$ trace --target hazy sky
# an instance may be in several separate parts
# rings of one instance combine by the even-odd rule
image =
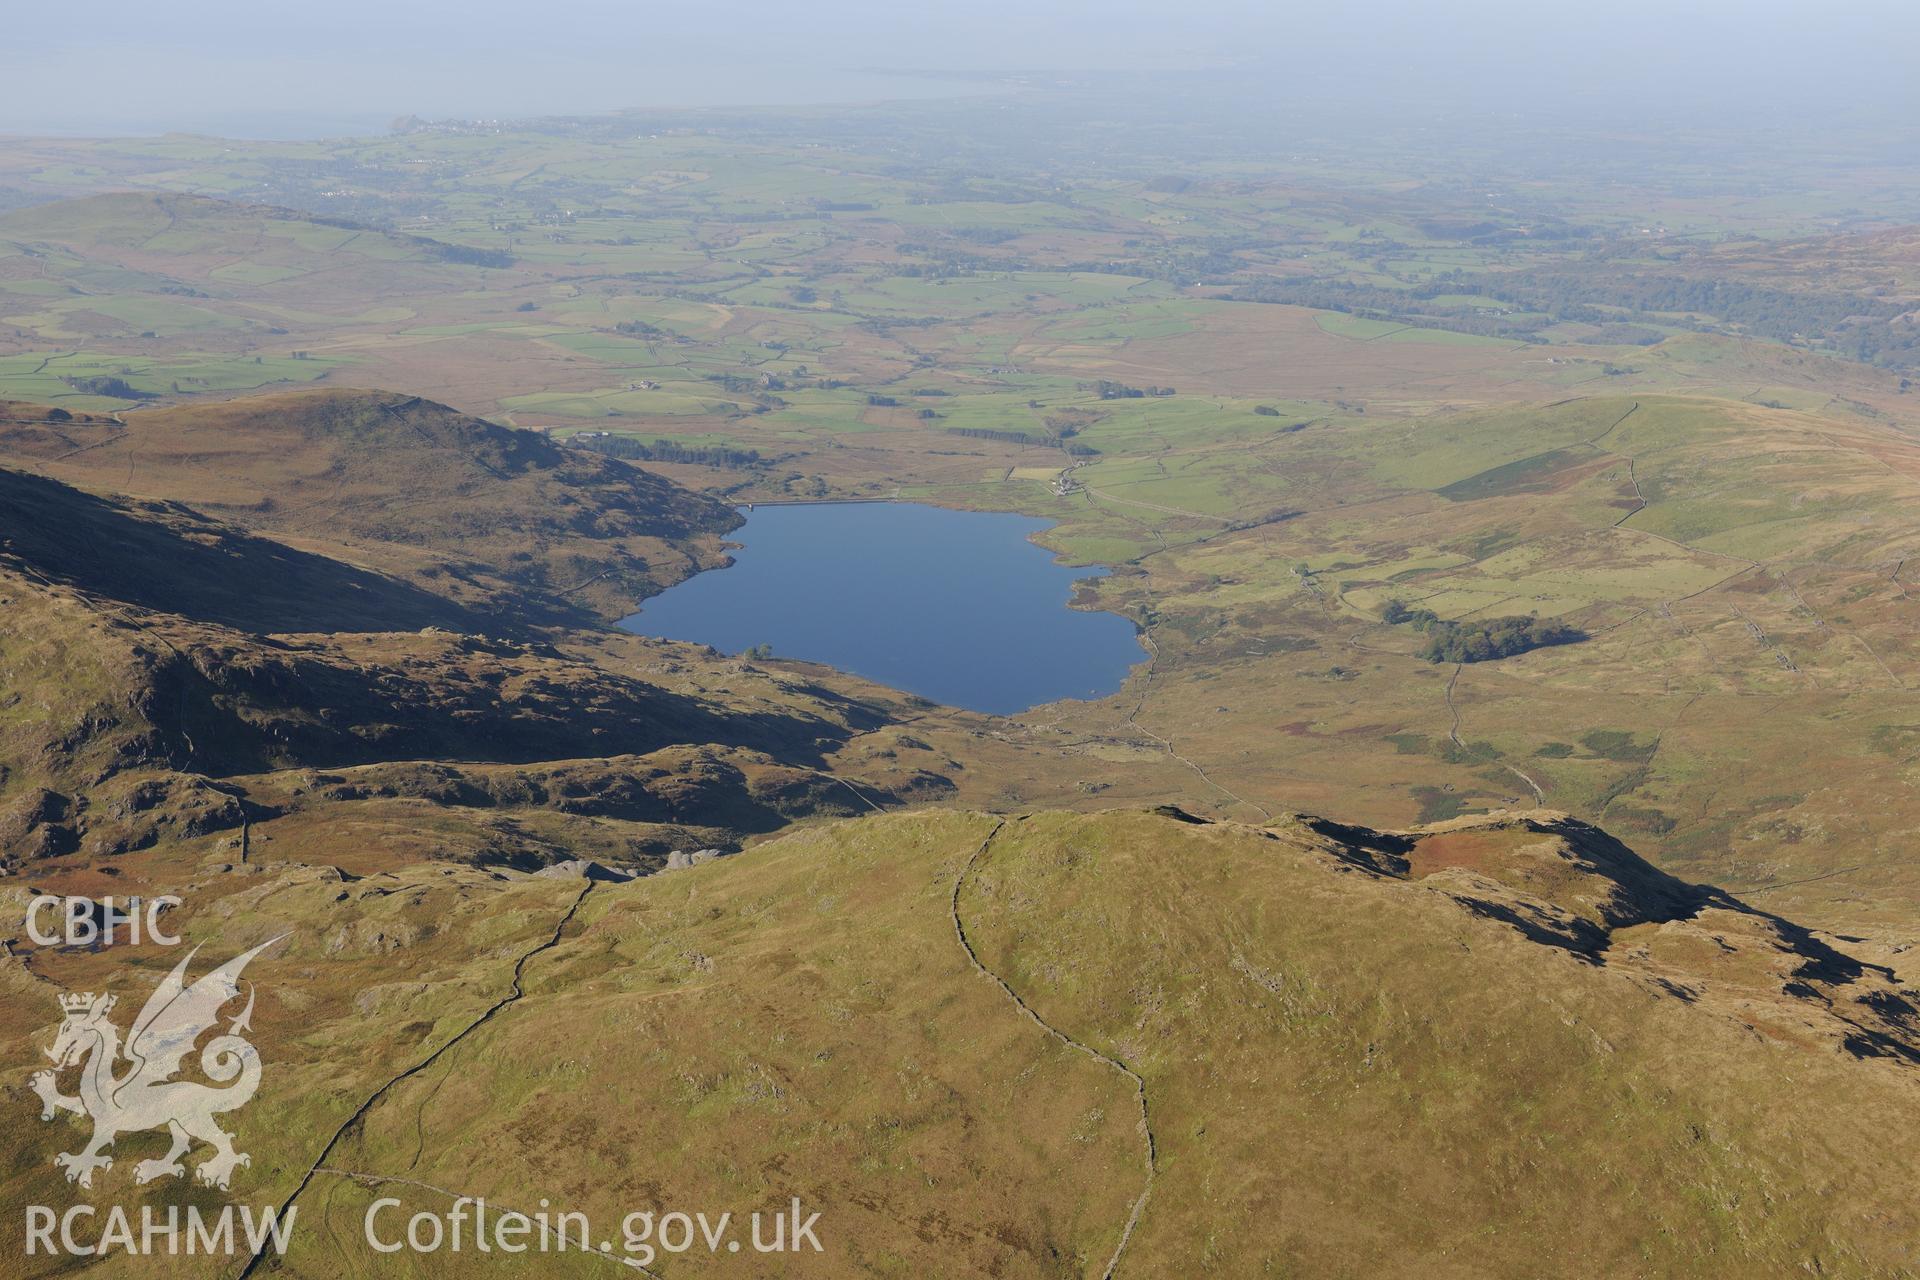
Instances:
[[[1908,0],[1805,3],[1798,0],[1474,0],[1304,4],[1237,0],[969,0],[725,0],[700,6],[590,0],[554,5],[515,0],[329,0],[296,6],[281,0],[79,0],[15,6],[0,25],[11,55],[0,83],[0,132],[159,132],[177,128],[264,136],[381,128],[397,114],[474,116],[586,113],[633,107],[856,101],[950,91],[952,86],[893,74],[921,68],[963,71],[1147,70],[1234,66],[1270,74],[1273,91],[1349,95],[1443,108],[1640,111],[1754,108],[1815,114],[1863,107],[1893,115],[1920,107],[1913,53],[1920,48],[1920,3]]]

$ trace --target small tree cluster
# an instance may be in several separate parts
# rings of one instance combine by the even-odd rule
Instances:
[[[1464,622],[1444,620],[1429,610],[1409,607],[1395,599],[1382,608],[1382,619],[1390,624],[1411,626],[1429,636],[1418,655],[1430,663],[1471,663],[1495,660],[1536,649],[1586,640],[1586,633],[1563,623],[1531,616],[1509,616]]]

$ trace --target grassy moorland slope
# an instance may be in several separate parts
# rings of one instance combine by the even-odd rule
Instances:
[[[1383,825],[1436,819],[1481,808],[1545,802],[1615,829],[1676,873],[1719,883],[1840,929],[1886,929],[1889,946],[1911,940],[1919,891],[1902,834],[1914,820],[1906,778],[1919,672],[1906,571],[1919,544],[1920,447],[1897,419],[1835,407],[1823,413],[1694,396],[1631,395],[1434,414],[1392,423],[1317,424],[1242,451],[1206,482],[1226,506],[1283,505],[1284,516],[1246,528],[1144,510],[1133,516],[1168,539],[1135,554],[1138,570],[1101,581],[1101,599],[1147,625],[1157,656],[1146,698],[1077,713],[1081,725],[1140,723],[1171,739],[1221,787],[1208,801],[1243,819],[1280,804],[1303,804]],[[1578,629],[1587,639],[1493,662],[1432,664],[1421,657],[1422,633],[1381,621],[1392,601],[1462,622],[1529,614]],[[1062,538],[1122,536],[1096,493],[1057,531]],[[1170,486],[1149,473],[1131,487],[1104,487],[1098,466],[1084,469],[1088,484],[1142,504],[1160,502]]]
[[[458,1194],[530,1211],[541,1198],[609,1225],[636,1207],[772,1208],[796,1196],[821,1215],[822,1253],[793,1260],[790,1275],[1101,1275],[1117,1254],[1120,1274],[1494,1275],[1596,1273],[1719,1276],[1900,1275],[1914,1227],[1911,1154],[1882,1140],[1920,1112],[1912,1005],[1881,973],[1784,921],[1661,875],[1597,831],[1544,812],[1471,819],[1398,835],[1291,817],[1265,828],[1118,811],[1092,815],[900,814],[809,828],[723,861],[614,886],[437,869],[395,858],[370,879],[300,860],[244,866],[174,859],[167,875],[192,889],[187,935],[223,954],[291,929],[287,948],[258,960],[260,1045],[276,1069],[245,1119],[250,1197],[296,1200],[304,1233],[281,1274],[316,1277],[376,1267],[385,1274],[592,1274],[606,1259],[481,1260],[468,1256],[374,1258],[360,1241],[360,1216],[376,1194],[443,1211]],[[38,954],[0,995],[0,1016],[21,1035],[47,1021],[51,990],[111,980],[98,956]],[[34,1127],[0,1193],[12,1205],[51,1193],[61,1126]],[[663,1274],[762,1275],[764,1259],[698,1253],[667,1261]]]

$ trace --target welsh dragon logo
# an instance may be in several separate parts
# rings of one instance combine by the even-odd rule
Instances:
[[[109,1015],[118,1000],[110,994],[69,993],[59,997],[64,1016],[54,1045],[46,1051],[56,1066],[35,1073],[30,1084],[43,1103],[43,1122],[62,1110],[92,1118],[92,1139],[79,1151],[54,1157],[68,1179],[90,1189],[94,1170],[113,1167],[107,1151],[119,1135],[166,1128],[173,1142],[164,1158],[143,1160],[134,1169],[138,1184],[185,1173],[181,1159],[197,1140],[214,1148],[213,1154],[194,1167],[197,1182],[227,1190],[234,1169],[251,1163],[214,1118],[243,1106],[256,1092],[261,1072],[259,1053],[240,1033],[249,1030],[254,1001],[251,983],[245,1009],[200,1051],[199,1066],[206,1076],[223,1087],[175,1078],[199,1038],[219,1022],[221,1010],[239,994],[239,976],[251,959],[287,935],[282,935],[245,952],[188,985],[185,975],[197,947],[179,962],[144,1004],[124,1045]],[[56,1073],[84,1062],[77,1097],[59,1093]]]

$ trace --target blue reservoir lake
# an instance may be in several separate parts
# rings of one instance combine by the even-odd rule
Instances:
[[[1115,614],[1069,609],[1074,582],[1106,571],[1066,567],[1028,537],[1050,527],[1046,520],[1012,514],[957,511],[910,503],[882,502],[757,506],[730,538],[741,544],[731,567],[703,572],[653,598],[620,625],[639,634],[707,644],[731,654],[765,643],[776,656],[816,661],[949,705],[1003,715],[1062,698],[1098,698],[1115,692],[1144,653],[1131,622]]]

